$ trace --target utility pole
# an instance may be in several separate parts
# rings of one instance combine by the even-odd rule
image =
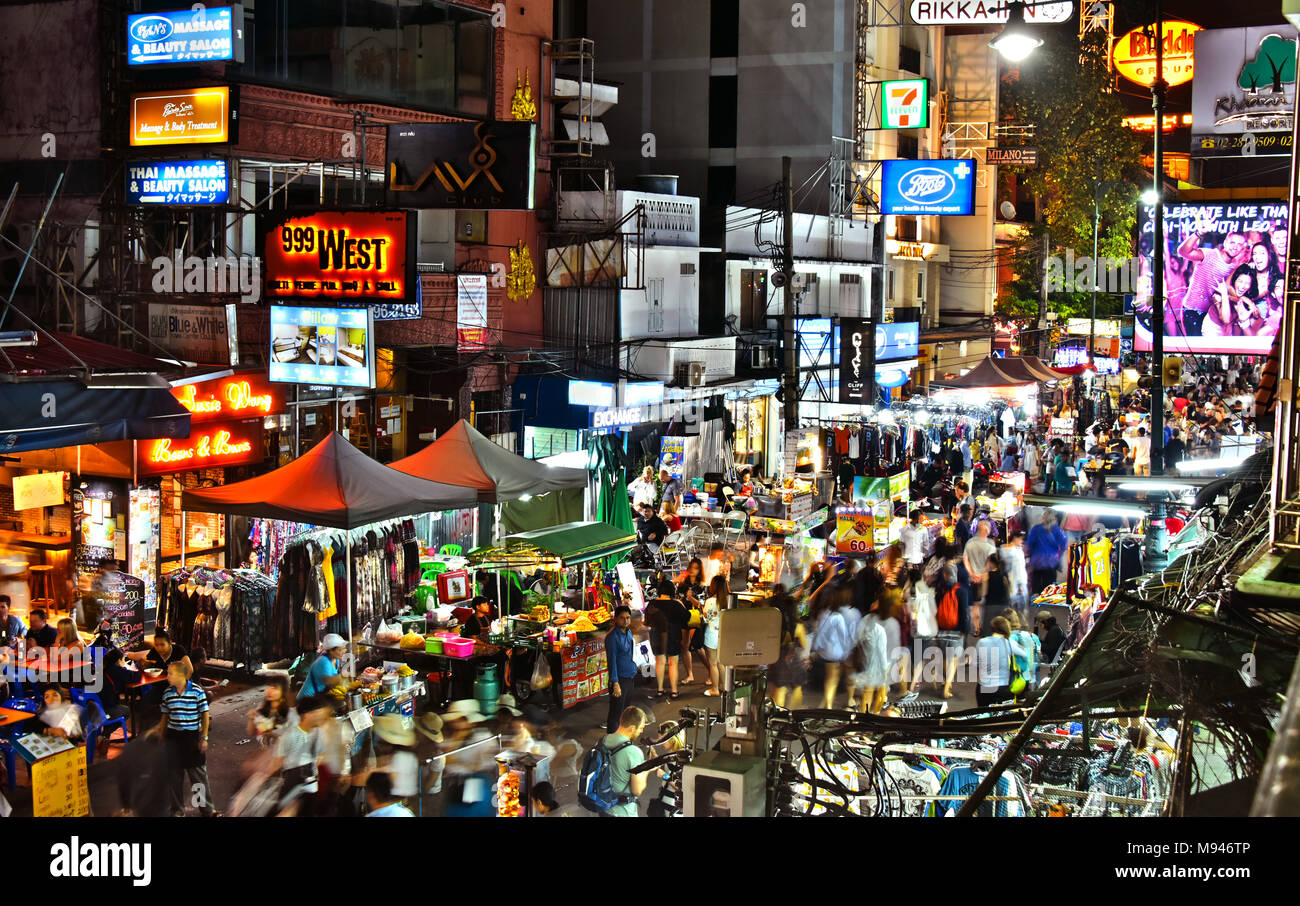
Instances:
[[[1163,154],[1162,131],[1166,86],[1163,76],[1163,17],[1161,0],[1157,0],[1154,30],[1157,70],[1152,89],[1155,124],[1153,144],[1154,185],[1156,194],[1153,216],[1154,220],[1152,326],[1152,351],[1150,409],[1151,439],[1151,470],[1153,475],[1164,474],[1163,446],[1164,442],[1163,334],[1165,321],[1164,283],[1165,273],[1165,237],[1163,223]]]
[[[1047,330],[1048,296],[1048,258],[1050,254],[1050,235],[1045,233],[1043,238],[1042,279],[1042,291],[1038,317],[1036,347],[1039,358],[1045,361],[1050,360],[1047,354],[1048,340]]]
[[[794,319],[794,299],[792,282],[794,274],[793,247],[793,202],[791,168],[792,160],[787,156],[782,158],[782,202],[783,210],[782,269],[785,278],[783,289],[783,336],[784,366],[783,370],[784,398],[783,407],[786,431],[798,428],[798,361]]]

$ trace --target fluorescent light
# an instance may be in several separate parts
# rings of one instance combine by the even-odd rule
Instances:
[[[1149,510],[1129,505],[1108,503],[1104,501],[1086,502],[1076,502],[1055,504],[1051,507],[1061,513],[1070,514],[1124,517],[1142,519],[1150,517]]]
[[[1245,462],[1248,456],[1240,457],[1224,457],[1209,459],[1198,459],[1181,461],[1176,464],[1179,472],[1199,472],[1234,468]]]
[[[1129,491],[1148,491],[1178,493],[1193,490],[1197,486],[1180,482],[1149,478],[1139,478],[1130,480],[1117,485],[1118,489]]]
[[[227,368],[216,371],[207,372],[186,377],[177,378],[169,381],[170,385],[174,388],[196,383],[232,376],[234,372],[232,368]]]

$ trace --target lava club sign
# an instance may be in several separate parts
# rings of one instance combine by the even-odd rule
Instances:
[[[276,298],[297,297],[385,301],[403,301],[415,298],[415,219],[408,211],[321,211],[296,215],[281,215],[268,223],[263,247],[268,296]]]
[[[1162,23],[1163,56],[1161,67],[1165,81],[1170,87],[1192,81],[1195,34],[1201,30],[1200,26],[1187,21],[1171,20]],[[1128,80],[1150,88],[1157,79],[1156,47],[1141,27],[1131,31],[1116,41],[1112,58],[1117,72]]]
[[[238,374],[231,377],[172,388],[172,394],[191,414],[191,423],[207,422],[220,419],[259,417],[281,413],[284,409],[283,388],[271,383],[262,375]]]
[[[205,425],[194,429],[187,439],[164,438],[139,442],[137,446],[138,453],[137,472],[142,475],[157,475],[196,469],[243,465],[262,461],[265,455],[262,421],[258,418]]]

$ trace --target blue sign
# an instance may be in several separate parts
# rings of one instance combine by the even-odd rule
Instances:
[[[127,16],[128,65],[181,64],[222,61],[244,62],[242,6],[144,14],[135,14]]]
[[[881,212],[887,215],[971,215],[973,211],[975,180],[974,164],[969,159],[936,159],[932,160],[885,160],[882,169]]]
[[[278,382],[324,385],[334,387],[358,387],[373,388],[375,384],[375,355],[373,319],[370,309],[311,308],[271,305],[271,354],[268,369],[270,381]]]
[[[919,322],[890,322],[877,324],[875,328],[875,339],[876,347],[875,358],[877,362],[904,359],[917,358],[919,354],[919,340],[920,326]]]
[[[228,161],[223,159],[131,162],[127,167],[126,199],[128,204],[144,205],[157,204],[192,205],[228,204],[230,192],[229,167]]]

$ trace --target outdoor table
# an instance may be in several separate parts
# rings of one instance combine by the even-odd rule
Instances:
[[[8,727],[22,722],[34,718],[34,714],[22,710],[0,707],[0,727]]]

